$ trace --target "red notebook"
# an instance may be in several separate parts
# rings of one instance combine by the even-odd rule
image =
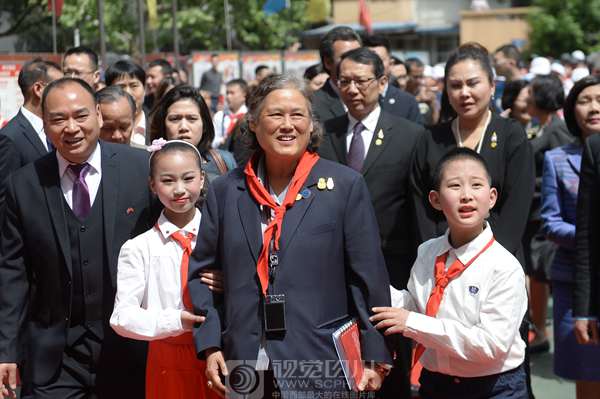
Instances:
[[[343,325],[332,334],[334,343],[344,374],[350,390],[357,391],[359,382],[361,381],[364,370],[364,366],[361,354],[360,338],[359,327],[355,318]]]

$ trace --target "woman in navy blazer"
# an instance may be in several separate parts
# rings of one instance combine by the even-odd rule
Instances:
[[[247,139],[256,152],[247,165],[215,180],[209,190],[203,210],[199,236],[189,266],[190,290],[195,311],[207,317],[194,331],[198,356],[206,356],[209,386],[223,394],[225,388],[220,378],[226,369],[224,359],[229,361],[230,389],[238,389],[232,384],[243,377],[235,366],[244,361],[254,377],[257,370],[269,370],[282,392],[303,391],[303,395],[325,391],[348,391],[341,372],[331,333],[350,317],[358,319],[362,357],[374,367],[366,368],[359,388],[367,390],[378,389],[392,361],[383,338],[368,320],[373,306],[390,306],[389,281],[381,250],[377,224],[366,185],[360,174],[345,166],[319,158],[316,152],[321,133],[318,123],[313,120],[309,97],[301,80],[281,75],[274,75],[263,80],[249,99]],[[209,268],[222,269],[224,283],[223,306],[201,282],[197,272]],[[275,332],[270,321],[281,322],[281,330]],[[266,302],[278,303],[285,300],[285,306],[265,306]],[[266,377],[265,390],[273,381],[272,377]]]
[[[576,380],[578,399],[595,397],[600,389],[600,345],[585,346],[578,343],[575,336],[572,299],[574,291],[574,267],[576,260],[576,219],[578,192],[583,148],[582,144],[589,135],[600,132],[600,78],[591,76],[581,80],[574,85],[565,103],[564,110],[565,119],[571,133],[580,139],[575,142],[545,152],[542,185],[542,205],[541,214],[544,232],[550,240],[559,245],[551,268],[555,346],[554,357],[554,372],[561,377]]]

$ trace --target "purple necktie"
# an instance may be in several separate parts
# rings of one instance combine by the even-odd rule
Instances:
[[[87,162],[82,164],[72,165],[68,166],[75,178],[72,193],[72,208],[74,213],[80,220],[85,219],[89,215],[91,206],[90,203],[90,197],[88,187],[85,180],[85,177],[89,171],[90,166]]]
[[[347,156],[347,164],[356,171],[361,172],[364,161],[365,149],[364,142],[361,134],[364,129],[364,125],[360,122],[357,122],[353,129],[353,136],[351,141],[349,150]]]

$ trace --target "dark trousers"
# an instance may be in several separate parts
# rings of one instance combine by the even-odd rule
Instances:
[[[466,399],[528,399],[525,373],[521,365],[515,369],[501,373],[488,376],[467,378],[450,376],[445,374],[433,372],[423,369],[420,379],[421,387],[419,393],[421,399],[453,399],[457,398]]]
[[[22,399],[53,399],[58,398],[71,399],[95,398],[99,397],[96,387],[96,379],[98,371],[98,367],[102,346],[102,340],[99,333],[90,328],[79,325],[68,329],[67,336],[67,341],[63,355],[62,365],[55,376],[47,384],[39,386],[31,384],[23,387]]]
[[[390,373],[385,379],[381,388],[376,394],[376,398],[387,399],[409,399],[411,396],[411,391],[410,376],[412,356],[412,341],[398,334],[394,336],[395,357],[392,369]]]

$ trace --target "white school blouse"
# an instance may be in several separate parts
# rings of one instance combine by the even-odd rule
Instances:
[[[118,259],[117,290],[114,308],[110,321],[112,327],[120,336],[141,340],[155,340],[182,334],[184,330],[181,323],[181,312],[183,308],[180,270],[183,250],[177,242],[169,237],[175,232],[193,233],[192,248],[195,247],[201,214],[197,209],[193,220],[182,229],[169,222],[162,212],[157,222],[159,230],[154,227],[142,234],[126,242],[122,247]]]
[[[448,240],[448,232],[443,236],[425,242],[418,248],[418,256],[412,269],[407,289],[400,291],[391,287],[393,307],[405,307],[409,311],[404,335],[424,345],[426,350],[420,360],[424,368],[431,371],[459,377],[475,377],[496,374],[516,368],[523,363],[525,351],[525,344],[518,331],[527,309],[527,297],[524,272],[518,260],[496,241],[484,252],[460,275],[449,283],[445,290],[437,316],[431,317],[425,315],[427,301],[435,285],[434,264],[436,257],[449,250],[446,269],[458,258],[464,263],[468,262],[489,242],[493,235],[489,224],[480,235],[472,241],[454,250]]]

